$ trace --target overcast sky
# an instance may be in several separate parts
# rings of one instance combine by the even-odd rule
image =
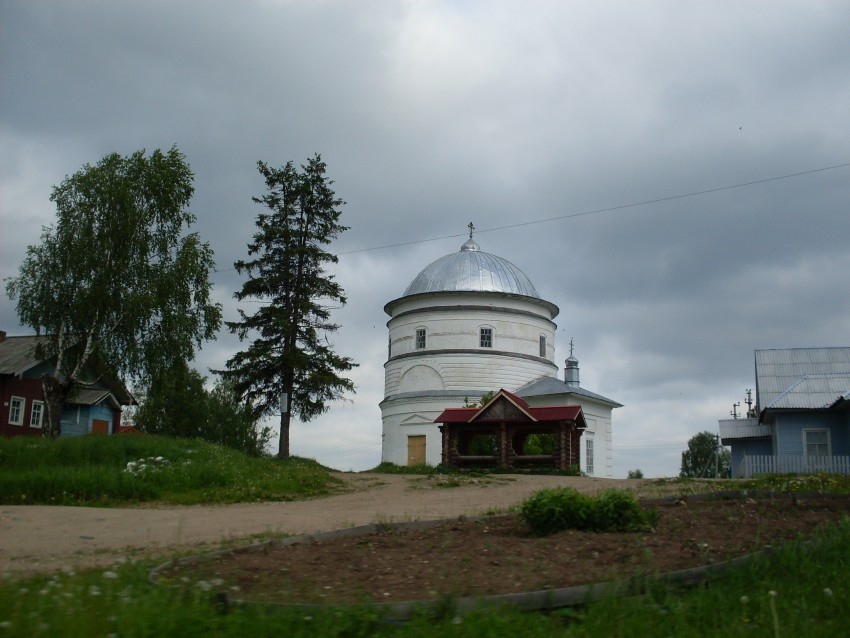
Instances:
[[[277,166],[321,153],[345,206],[341,222],[351,227],[331,248],[341,255],[337,276],[350,301],[335,317],[344,328],[332,338],[338,353],[355,358],[357,393],[311,424],[293,424],[292,451],[337,468],[363,470],[380,462],[387,301],[397,298],[425,265],[460,248],[471,220],[481,249],[508,259],[527,273],[543,297],[560,306],[555,358],[561,369],[572,337],[584,387],[625,404],[613,416],[615,477],[639,467],[648,476],[675,476],[688,437],[716,427],[753,384],[753,349],[850,344],[850,2],[572,2],[414,1],[70,2],[0,0],[0,278],[12,276],[55,212],[48,195],[64,177],[110,153],[179,146],[195,172],[197,229],[216,252],[215,294],[229,320],[236,317],[234,260],[244,258],[258,208],[250,199],[264,191],[257,160]],[[224,332],[197,357],[200,371],[221,367],[240,344]],[[0,330],[26,335],[5,293],[0,300]]]

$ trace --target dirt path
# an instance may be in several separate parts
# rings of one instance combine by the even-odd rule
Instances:
[[[441,487],[438,483],[447,479],[410,476],[359,474],[339,474],[351,491],[309,501],[228,505],[116,509],[52,506],[0,506],[0,573],[54,571],[62,568],[107,565],[126,558],[170,555],[176,552],[194,551],[252,537],[293,535],[326,531],[376,522],[441,519],[501,510],[519,503],[536,490],[554,486],[570,486],[587,493],[593,493],[613,486],[638,490],[649,482],[607,479],[551,476],[496,476],[484,479],[465,480],[461,486]]]

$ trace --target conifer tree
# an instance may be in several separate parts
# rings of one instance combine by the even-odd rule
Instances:
[[[351,359],[335,353],[327,337],[340,328],[330,320],[331,307],[347,303],[343,289],[325,269],[326,265],[337,263],[337,257],[324,248],[348,228],[339,223],[343,203],[330,187],[334,183],[326,175],[326,164],[316,155],[298,170],[291,161],[281,168],[272,168],[260,160],[257,167],[266,181],[267,193],[252,200],[265,208],[255,220],[256,232],[248,246],[249,259],[235,262],[236,271],[249,277],[234,297],[240,301],[249,299],[263,302],[252,315],[239,309],[240,321],[225,322],[230,330],[249,346],[229,359],[222,374],[242,398],[252,405],[257,416],[269,416],[280,410],[280,434],[278,456],[288,459],[290,423],[292,414],[306,422],[326,411],[329,403],[354,389],[353,381],[340,375],[357,366]]]

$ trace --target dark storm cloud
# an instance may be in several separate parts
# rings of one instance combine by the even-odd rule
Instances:
[[[10,276],[53,213],[48,193],[64,176],[110,152],[179,145],[196,173],[197,228],[217,252],[216,294],[231,319],[237,310],[230,295],[241,284],[231,265],[244,254],[258,208],[249,199],[263,191],[256,160],[280,164],[321,152],[345,205],[337,275],[350,300],[336,318],[344,327],[333,339],[340,351],[359,361],[355,399],[293,433],[293,449],[346,469],[378,462],[387,318],[382,310],[427,263],[459,248],[469,220],[476,224],[480,246],[521,266],[546,298],[561,306],[556,359],[566,358],[569,339],[575,337],[584,385],[627,405],[614,413],[615,474],[640,466],[648,475],[676,473],[683,442],[698,430],[713,429],[752,381],[753,348],[849,344],[850,304],[847,293],[850,170],[846,168],[589,215],[570,215],[775,177],[850,161],[850,7],[844,3],[595,3],[217,2],[4,2],[0,8],[0,140],[3,144],[0,277]],[[239,344],[224,333],[199,356],[198,368],[220,367]],[[3,329],[22,333],[8,300],[0,311]],[[353,251],[448,235],[460,237],[364,252]],[[564,220],[486,231],[556,217]]]

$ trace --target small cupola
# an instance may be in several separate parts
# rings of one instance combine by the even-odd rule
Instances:
[[[573,354],[573,343],[571,339],[570,346],[570,355],[565,362],[565,383],[570,387],[580,387],[579,368],[579,363],[577,358]]]

